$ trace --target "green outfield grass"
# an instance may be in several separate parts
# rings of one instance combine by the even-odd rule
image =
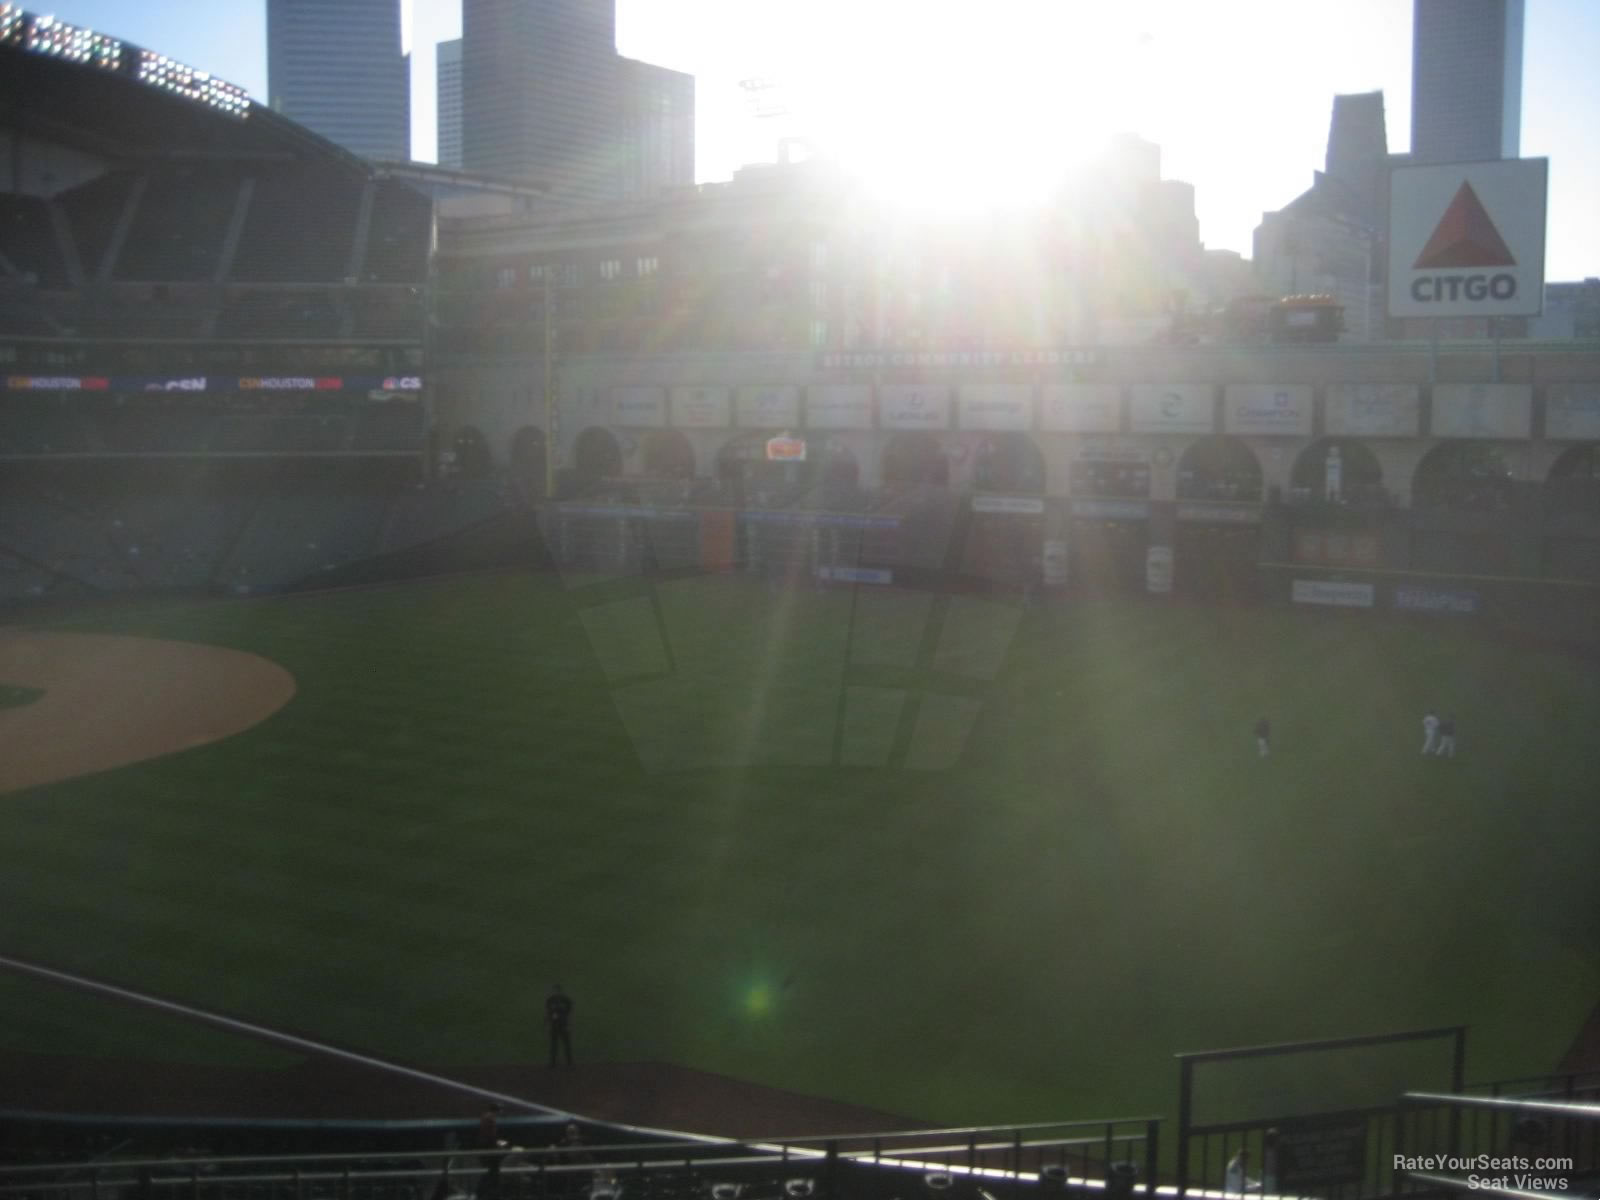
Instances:
[[[500,576],[270,601],[134,608],[54,626],[210,642],[264,654],[295,673],[298,696],[267,722],[232,740],[102,775],[0,798],[0,949],[429,1066],[542,1060],[541,998],[556,979],[574,995],[580,1058],[671,1061],[938,1122],[1171,1113],[1177,1051],[1468,1022],[1474,1077],[1550,1070],[1600,995],[1600,686],[1593,665],[1480,640],[1456,624],[1388,626],[1371,614],[1175,609],[1137,603],[1021,611],[1008,603],[897,592],[772,594],[739,578],[662,583]],[[62,1006],[35,987],[0,995],[0,1045],[227,1060],[229,1042],[160,1037],[115,1009]],[[1430,704],[1459,718],[1460,758],[1421,759],[1419,717]],[[1274,720],[1274,757],[1259,762],[1250,729],[1263,712]]]

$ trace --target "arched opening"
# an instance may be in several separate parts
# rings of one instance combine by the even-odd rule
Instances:
[[[923,431],[894,433],[885,448],[882,461],[882,476],[885,487],[947,486],[949,482],[949,462],[938,439],[934,434]]]
[[[695,473],[695,454],[687,437],[681,430],[653,430],[644,435],[641,457],[641,474],[649,479],[678,481],[692,479]]]
[[[543,430],[532,426],[524,426],[517,431],[512,440],[509,457],[510,466],[513,478],[527,490],[533,493],[542,492],[546,474],[546,442]]]
[[[1552,513],[1591,513],[1600,511],[1600,443],[1587,443],[1573,446],[1564,451],[1552,466],[1547,476],[1546,488],[1547,508]]]
[[[491,458],[487,440],[481,431],[474,426],[466,425],[458,429],[452,441],[452,449],[454,453],[455,470],[463,479],[482,479],[490,474]]]
[[[1239,439],[1227,436],[1212,436],[1198,440],[1186,449],[1178,461],[1177,499],[1184,500],[1259,502],[1263,491],[1263,473],[1253,451]]]
[[[978,491],[1014,494],[1041,495],[1045,492],[1046,463],[1043,454],[1028,435],[1018,432],[988,434],[978,443],[973,466],[973,484]]]
[[[1450,441],[1436,446],[1418,463],[1413,482],[1413,505],[1418,508],[1443,508],[1464,511],[1492,512],[1510,508],[1514,485],[1512,469],[1503,451],[1497,445],[1466,441]]]
[[[591,426],[579,433],[574,450],[574,472],[580,485],[586,488],[596,486],[605,480],[619,477],[622,472],[622,454],[616,438],[609,430]]]
[[[1387,503],[1387,494],[1383,486],[1382,470],[1375,453],[1361,441],[1348,438],[1325,438],[1312,443],[1297,456],[1291,472],[1291,493],[1294,500],[1334,503],[1358,507],[1377,507]]]

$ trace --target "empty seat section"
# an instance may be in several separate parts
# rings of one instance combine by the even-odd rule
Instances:
[[[68,272],[50,217],[46,201],[37,197],[17,195],[0,195],[0,252],[22,273],[30,276],[43,288],[63,288],[69,285]]]
[[[227,229],[239,188],[239,180],[214,171],[181,168],[153,173],[143,194],[112,275],[117,279],[163,281],[208,281],[214,276],[219,264]]]
[[[62,194],[58,199],[67,218],[85,276],[90,279],[96,278],[102,260],[111,242],[120,216],[134,185],[136,176],[129,172],[116,172],[101,177]]]
[[[427,256],[431,240],[432,207],[429,197],[396,180],[383,180],[377,184],[372,208],[364,275],[365,281],[380,283],[422,283],[427,272]]]
[[[230,278],[245,282],[335,282],[344,279],[353,244],[364,181],[353,175],[288,170],[257,177]]]

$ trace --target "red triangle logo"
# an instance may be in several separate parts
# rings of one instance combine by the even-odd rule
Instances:
[[[1515,260],[1470,184],[1464,181],[1414,264],[1414,269],[1515,266]]]

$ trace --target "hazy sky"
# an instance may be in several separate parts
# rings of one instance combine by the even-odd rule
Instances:
[[[803,133],[922,178],[929,159],[982,164],[970,176],[1074,157],[1105,134],[1129,129],[1162,145],[1164,175],[1193,182],[1206,245],[1248,251],[1261,211],[1278,208],[1305,189],[1324,157],[1331,98],[1336,92],[1384,90],[1391,151],[1409,147],[1410,0],[826,0],[617,0],[619,51],[698,76],[697,173],[701,180],[726,179],[741,162],[770,158],[780,133]],[[1558,281],[1600,272],[1600,0],[1526,0],[1522,154],[1551,158],[1547,278]],[[258,99],[266,99],[265,22],[263,0],[59,0],[29,7],[117,35],[238,83]],[[404,0],[413,53],[413,146],[417,158],[435,157],[434,42],[460,35],[460,0]],[[738,82],[757,75],[781,81],[791,116],[757,120]]]

